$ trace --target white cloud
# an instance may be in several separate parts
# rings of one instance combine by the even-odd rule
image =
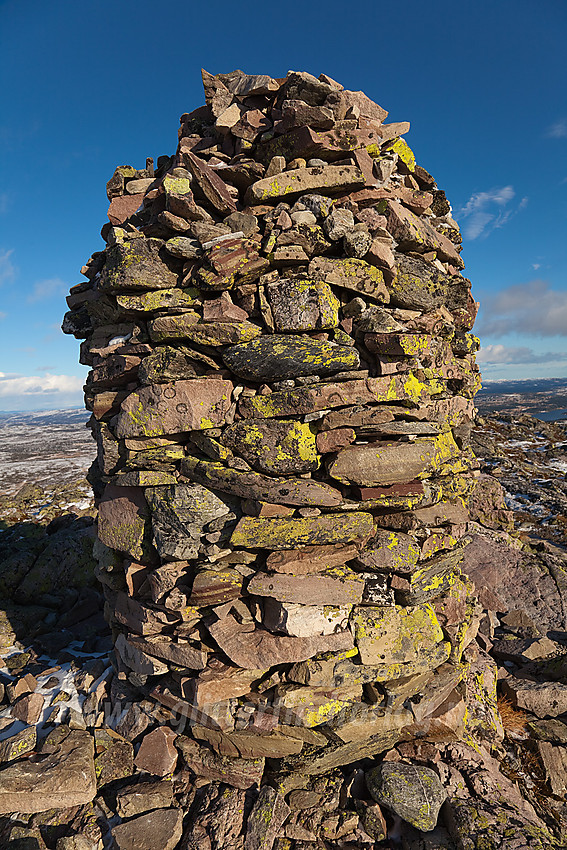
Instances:
[[[496,187],[488,191],[473,194],[458,214],[457,218],[464,221],[463,232],[466,239],[473,240],[480,237],[485,237],[495,229],[503,227],[516,213],[525,208],[528,201],[527,197],[522,198],[517,206],[509,206],[515,197],[515,189],[510,185],[500,187]]]
[[[28,303],[34,303],[42,300],[46,300],[53,297],[64,295],[69,288],[61,278],[53,278],[43,279],[35,283],[32,291],[27,298]]]
[[[6,318],[7,314],[6,312],[0,311],[0,321]]]
[[[498,337],[512,332],[533,334],[540,337],[555,336],[567,337],[567,291],[553,290],[546,281],[537,279],[523,284],[512,285],[501,291],[498,295],[485,297],[478,329],[479,334]]]
[[[563,118],[555,122],[549,126],[545,134],[549,138],[554,138],[558,139],[563,138],[567,138],[567,119]]]
[[[75,376],[46,374],[42,376],[22,376],[0,373],[0,397],[26,395],[48,396],[59,393],[76,393],[82,391],[83,380]]]
[[[4,192],[0,192],[0,214],[4,214],[8,211],[10,200],[8,193]]]
[[[16,277],[16,268],[10,258],[13,253],[13,249],[8,250],[0,249],[0,285],[10,282]]]
[[[482,346],[477,355],[477,362],[484,366],[489,366],[493,364],[529,364],[555,362],[567,362],[567,351],[563,352],[547,352],[543,354],[537,354],[531,349],[527,347],[508,347],[501,344]]]

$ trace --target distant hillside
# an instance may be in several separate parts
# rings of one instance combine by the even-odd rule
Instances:
[[[90,416],[90,412],[80,409],[68,409],[48,411],[24,412],[0,412],[0,428],[16,426],[46,426],[69,425],[81,425],[85,423]]]
[[[567,418],[567,378],[551,378],[549,379],[531,379],[507,381],[483,381],[483,387],[476,397],[475,402],[481,414],[496,412],[524,412],[546,420]]]

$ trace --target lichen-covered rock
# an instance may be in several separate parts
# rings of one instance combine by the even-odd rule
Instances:
[[[257,471],[271,475],[292,475],[310,472],[318,468],[318,457],[314,432],[308,423],[303,423],[291,420],[281,420],[249,419],[240,421],[228,426],[224,431],[222,437],[223,444],[238,452]]]
[[[346,90],[329,77],[291,71],[284,80],[236,71],[215,76],[203,71],[206,106],[182,115],[177,152],[141,169],[119,168],[109,184],[111,225],[102,230],[107,245],[83,267],[87,281],[72,289],[65,329],[83,340],[80,360],[92,366],[85,392],[99,453],[90,477],[100,495],[98,567],[114,637],[116,666],[110,698],[141,700],[141,715],[129,708],[117,726],[134,741],[155,718],[152,702],[190,722],[193,737],[175,741],[185,760],[174,787],[184,795],[164,811],[192,805],[182,846],[250,850],[303,842],[361,845],[372,843],[357,812],[335,810],[339,800],[361,797],[359,772],[343,786],[317,776],[397,747],[400,757],[435,758],[435,744],[464,738],[499,740],[493,674],[474,641],[490,648],[496,612],[504,613],[516,591],[466,553],[479,548],[469,520],[467,499],[477,522],[489,521],[496,498],[483,499],[469,439],[479,375],[473,359],[479,343],[470,331],[478,307],[462,274],[461,239],[445,195],[402,137],[408,122],[384,125],[385,110],[362,93]],[[170,747],[144,752],[172,731],[167,723],[144,737],[136,768],[167,774],[177,760]],[[293,789],[315,794],[318,781],[322,802],[308,815],[295,809],[284,826],[279,795]],[[130,820],[113,828],[115,842],[136,840],[141,811],[129,811]],[[26,582],[31,561],[14,559],[4,569],[5,584]],[[558,611],[562,591],[550,591],[551,567],[542,582],[545,615]],[[550,650],[551,643],[516,646],[515,660]],[[431,830],[438,813],[434,805],[427,817],[413,811],[410,819]],[[474,574],[488,613],[484,617],[466,573]],[[385,831],[378,815],[367,819],[377,840]],[[171,820],[164,844],[178,836],[174,814]]]
[[[447,795],[437,774],[431,769],[417,765],[385,762],[366,773],[366,782],[371,795],[379,803],[385,806],[421,831],[425,832],[433,830],[436,826],[440,809],[446,799]]]
[[[443,641],[443,633],[433,609],[429,604],[419,606],[363,607],[355,608],[352,617],[353,631],[363,664],[375,665],[381,663],[392,666],[403,665],[421,658],[426,660],[428,656],[432,657],[437,645]],[[384,678],[396,678],[395,674]]]
[[[358,352],[352,347],[335,345],[304,336],[292,336],[274,335],[260,337],[255,340],[236,345],[226,350],[223,355],[224,362],[238,377],[253,381],[278,380],[308,375],[328,376],[337,372],[357,369],[360,362]]]
[[[242,471],[211,462],[201,461],[188,456],[181,465],[181,474],[188,479],[208,484],[213,488],[232,495],[275,504],[335,507],[341,503],[341,494],[329,485],[308,479],[296,478],[271,478],[255,472]]]
[[[139,238],[122,243],[117,243],[108,249],[106,262],[101,275],[101,285],[103,289],[114,290],[170,289],[178,285],[178,266],[160,240]]]
[[[388,303],[390,299],[389,291],[385,284],[383,272],[362,259],[353,258],[345,259],[339,259],[323,257],[316,257],[309,263],[309,274],[314,279],[320,279],[352,291],[358,292],[362,295],[383,303]]]
[[[459,456],[459,449],[450,432],[433,439],[419,438],[410,443],[376,443],[360,446],[350,446],[342,450],[329,469],[331,476],[344,483],[354,483],[366,486],[381,486],[411,481],[431,474],[440,469],[441,465]]]
[[[145,496],[151,512],[151,517],[153,540],[159,555],[164,560],[185,560],[198,557],[201,536],[207,523],[225,515],[230,511],[229,505],[210,490],[202,485],[195,484],[179,484],[162,487],[150,487],[145,490]]]
[[[44,740],[41,750],[44,758],[33,762],[27,760],[12,764],[0,771],[0,812],[4,814],[17,811],[27,813],[42,812],[51,809],[82,805],[94,799],[96,792],[96,779],[94,763],[94,741],[88,732],[77,730],[70,731],[62,727]]]
[[[322,545],[340,542],[363,541],[372,533],[373,527],[372,515],[366,513],[355,512],[340,514],[330,514],[320,517],[292,518],[288,519],[244,517],[238,524],[230,540],[233,546],[268,549],[272,550],[293,549],[299,546]]]
[[[355,166],[317,166],[310,168],[299,168],[260,180],[250,186],[246,198],[249,203],[253,205],[273,201],[286,196],[297,196],[303,193],[319,192],[323,194],[334,194],[363,185],[365,181],[361,171]]]
[[[110,548],[129,553],[134,560],[141,560],[147,555],[149,542],[149,509],[141,488],[129,487],[117,487],[108,483],[105,489],[102,499],[99,505],[98,524],[98,536],[101,542]]]

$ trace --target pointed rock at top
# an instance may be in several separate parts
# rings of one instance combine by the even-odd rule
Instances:
[[[217,76],[211,74],[204,69],[201,69],[201,73],[206,102],[216,119],[231,105],[233,99],[233,95]]]

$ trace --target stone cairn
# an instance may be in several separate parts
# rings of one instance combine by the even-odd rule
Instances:
[[[457,741],[465,738],[494,706],[494,680],[475,675],[480,612],[471,582],[460,572],[469,497],[479,472],[468,442],[480,375],[473,357],[479,342],[470,332],[478,309],[462,271],[461,238],[445,195],[402,137],[409,123],[383,123],[388,113],[361,92],[349,91],[328,77],[290,71],[284,80],[235,72],[215,76],[203,71],[206,105],[182,115],[177,152],[141,169],[120,165],[107,185],[109,222],[101,229],[106,245],[81,269],[87,280],[72,288],[63,330],[82,340],[80,362],[92,367],[84,390],[99,453],[89,476],[99,503],[97,556],[115,646],[113,699],[124,708],[118,727],[132,739],[157,720],[169,744],[167,723],[187,723],[176,744],[192,773],[247,788],[273,777],[283,791],[296,787],[297,776],[316,775],[384,752],[400,741]]]

